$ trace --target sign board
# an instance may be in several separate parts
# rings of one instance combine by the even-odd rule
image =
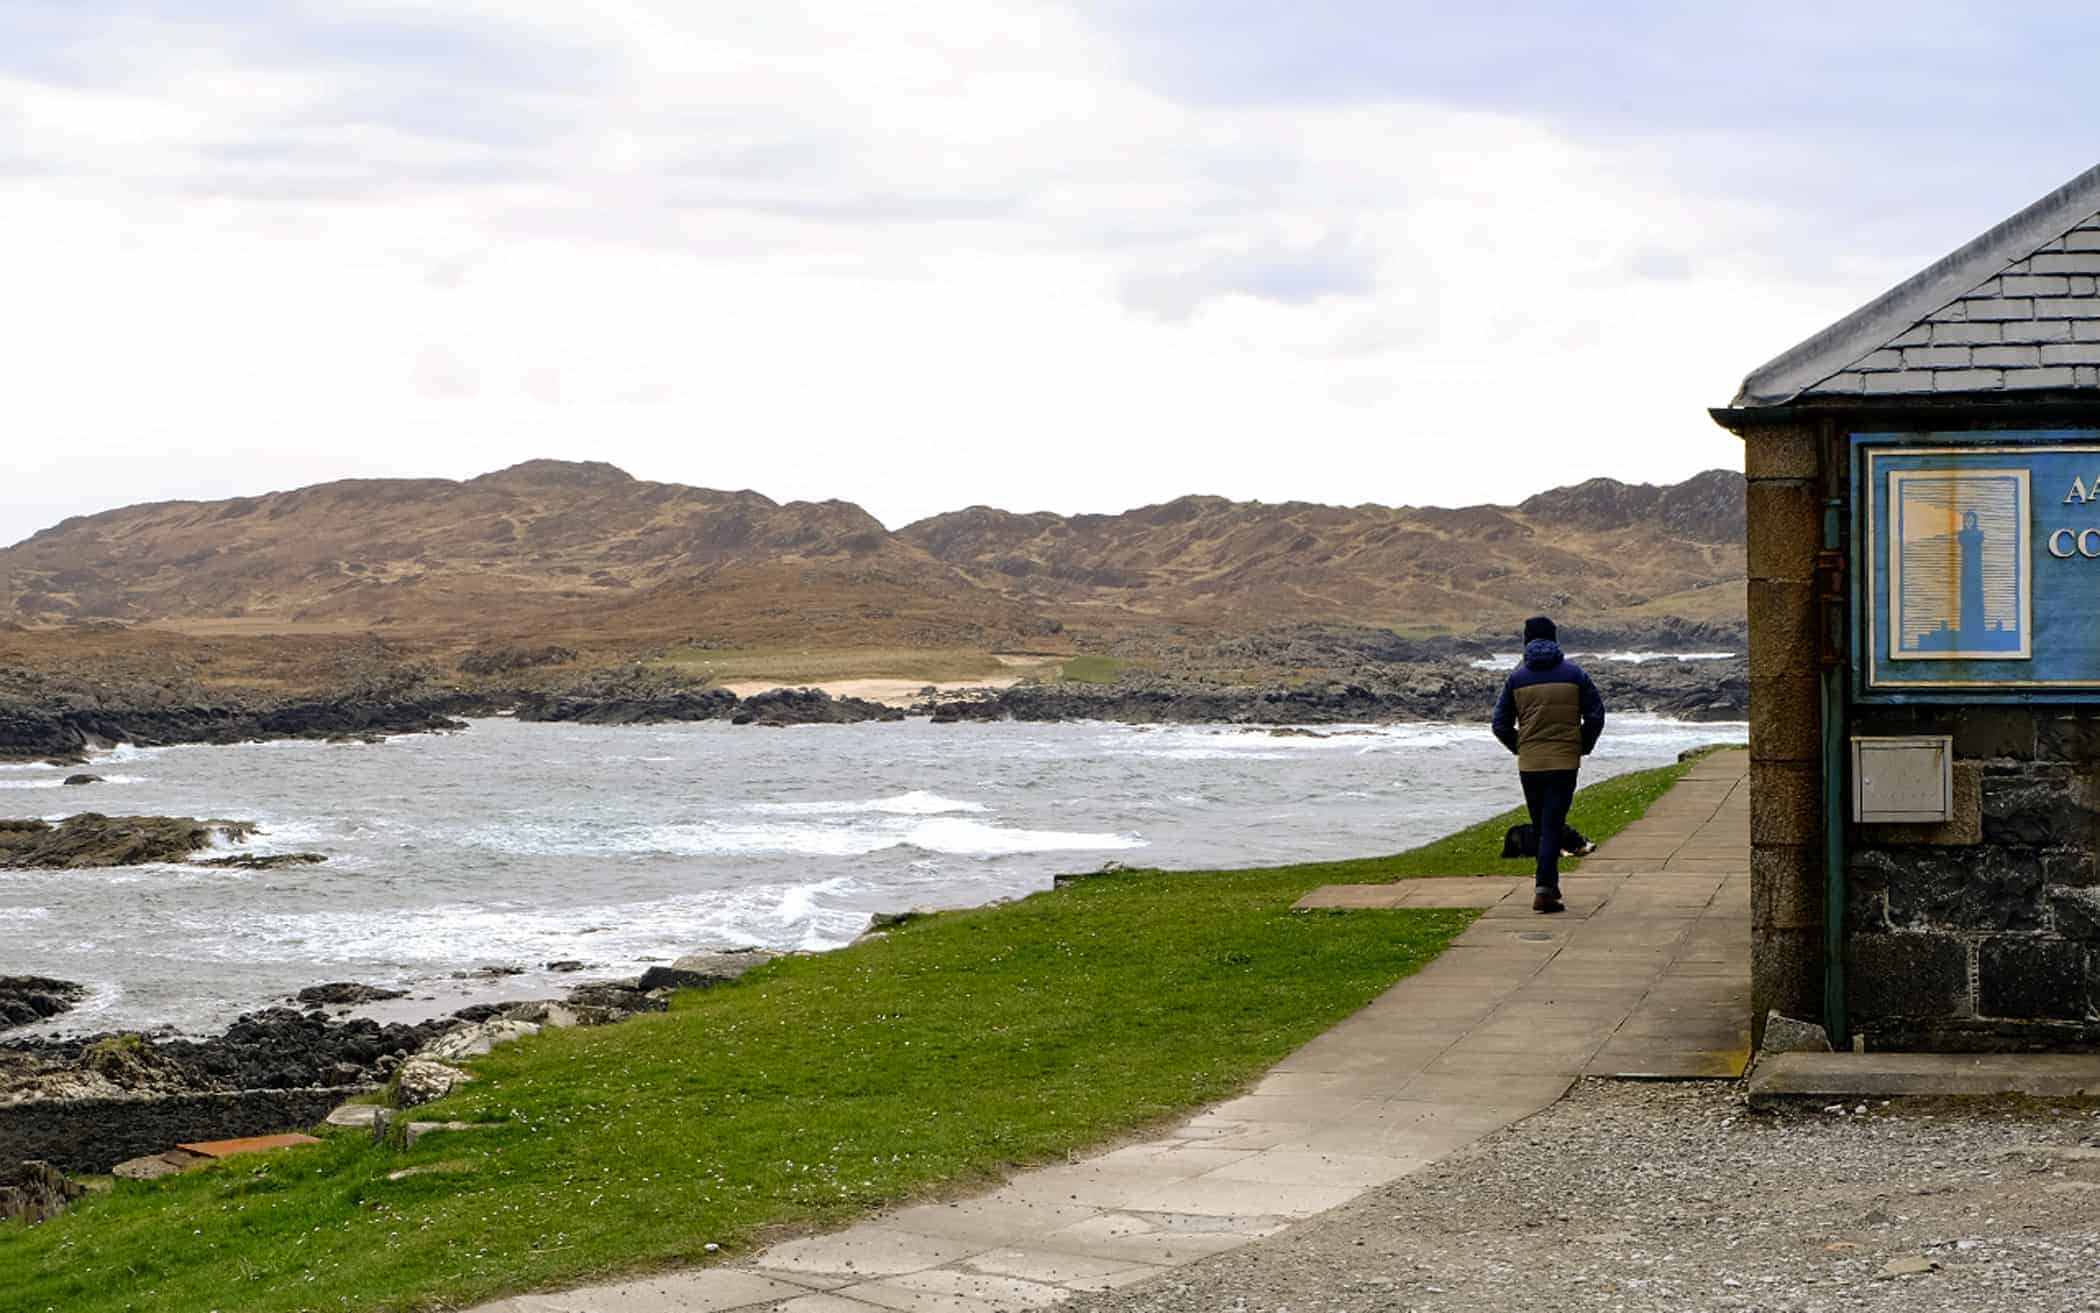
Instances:
[[[1855,654],[1862,695],[2001,693],[2034,697],[2100,695],[2100,433],[1857,434],[1854,501],[1859,515],[1854,561],[1857,607]]]

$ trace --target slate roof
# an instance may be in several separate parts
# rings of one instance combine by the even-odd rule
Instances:
[[[2009,394],[2100,388],[2100,166],[2096,166],[1912,278],[1750,374],[1733,404],[1740,409],[1826,400]]]

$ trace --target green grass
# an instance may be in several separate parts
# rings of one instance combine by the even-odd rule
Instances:
[[[1395,855],[1344,860],[1289,868],[1314,878],[1316,883],[1376,883],[1406,878],[1460,874],[1523,874],[1529,870],[1529,859],[1511,860],[1500,857],[1506,829],[1528,819],[1521,806],[1422,846]],[[1600,843],[1626,827],[1690,770],[1695,760],[1623,774],[1580,789],[1571,808],[1570,820],[1586,837]],[[1562,872],[1579,870],[1580,859],[1563,859]],[[1512,772],[1511,789],[1517,786]]]
[[[1060,671],[1063,681],[1090,684],[1108,684],[1116,682],[1126,664],[1120,659],[1097,655],[1081,655],[1067,660]]]
[[[1359,861],[1240,871],[1103,873],[1010,904],[912,919],[885,936],[835,953],[779,961],[730,986],[675,995],[672,1011],[607,1028],[546,1033],[471,1063],[479,1080],[418,1116],[490,1123],[493,1129],[430,1136],[408,1152],[353,1134],[152,1183],[126,1182],[38,1228],[0,1228],[0,1308],[73,1313],[429,1309],[609,1274],[736,1255],[788,1230],[833,1225],[887,1203],[980,1184],[1226,1097],[1289,1052],[1434,956],[1473,916],[1452,910],[1295,917],[1289,905],[1320,883],[1499,870],[1500,817],[1405,854]],[[1603,838],[1636,817],[1685,767],[1625,775],[1582,791],[1575,811],[1584,830]]]

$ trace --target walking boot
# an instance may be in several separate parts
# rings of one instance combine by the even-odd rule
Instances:
[[[1533,903],[1533,911],[1539,913],[1558,913],[1566,910],[1558,888],[1537,887]]]

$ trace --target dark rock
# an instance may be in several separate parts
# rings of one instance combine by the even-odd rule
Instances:
[[[515,713],[519,720],[538,722],[566,722],[614,725],[722,720],[730,717],[738,706],[738,698],[727,690],[695,684],[673,674],[638,667],[598,672],[557,691],[533,691],[518,696]]]
[[[645,971],[638,982],[638,988],[644,992],[660,989],[707,987],[732,981],[755,967],[773,960],[778,954],[762,949],[749,949],[693,954],[680,957],[669,966],[654,966]]]
[[[209,848],[216,839],[244,840],[256,830],[252,823],[165,817],[113,817],[84,812],[54,825],[40,821],[0,823],[0,868],[83,869],[185,861],[195,852]]]
[[[1870,1032],[1878,1032],[1883,1019],[1913,1017],[1941,1018],[1965,1009],[1969,992],[1967,943],[1952,934],[1894,933],[1851,937],[1846,949],[1846,977],[1850,1009],[1856,1024]]]
[[[273,854],[237,854],[192,861],[192,865],[217,868],[259,870],[271,870],[302,865],[325,863],[328,859],[326,855],[308,852]]]
[[[2044,877],[2040,855],[2030,852],[1986,845],[1970,848],[1910,847],[1860,850],[1850,866],[1857,892],[1884,894],[1888,926],[1898,930],[1957,929],[1975,931],[2021,931],[2038,929],[2042,926]]]
[[[2081,886],[2052,886],[2047,891],[2050,919],[2056,933],[2068,939],[2083,941],[2095,947],[2100,947],[2100,889]]]
[[[0,1173],[0,1222],[17,1219],[32,1223],[46,1221],[61,1214],[71,1202],[85,1196],[87,1188],[71,1180],[46,1162],[24,1162],[10,1172]]]
[[[324,1013],[275,1008],[239,1017],[222,1035],[204,1039],[171,1038],[154,1040],[135,1034],[14,1042],[0,1046],[0,1101],[10,1097],[72,1097],[95,1089],[171,1094],[242,1090],[285,1090],[379,1082],[392,1062],[418,1049],[457,1023],[447,1020],[414,1024],[383,1024],[367,1018],[332,1020]]]
[[[586,961],[579,959],[566,959],[544,963],[544,970],[555,973],[572,973],[586,969],[588,965]]]
[[[1986,770],[1982,787],[1983,832],[1986,844],[2029,847],[2091,847],[2100,835],[2100,814],[2090,805],[2087,783],[2070,767],[2036,766]]]
[[[520,966],[505,964],[492,964],[470,970],[450,973],[453,979],[499,979],[524,974],[525,968]]]
[[[569,991],[567,1001],[572,1007],[599,1009],[616,1014],[628,1014],[665,1011],[668,1005],[662,998],[641,990],[636,983],[604,983],[579,986]]]
[[[86,988],[78,983],[36,976],[0,976],[0,1029],[35,1023],[68,1011],[86,996]]]
[[[1978,950],[1977,1013],[1982,1016],[2033,1019],[2079,1020],[2086,1015],[2086,949],[2083,944],[2025,936],[1995,936],[1983,941]]]
[[[354,1006],[374,1002],[407,997],[407,991],[383,988],[355,982],[334,982],[300,989],[294,997],[297,1002],[310,1006]]]
[[[98,775],[83,773],[68,775],[63,781],[63,786],[83,786],[103,782],[105,778]]]
[[[482,1003],[467,1006],[453,1012],[451,1016],[459,1020],[476,1024],[492,1019],[505,1012],[508,1005],[500,1003]]]
[[[835,698],[822,690],[813,688],[780,688],[756,694],[740,703],[734,723],[749,723],[742,718],[751,716],[768,725],[836,724],[904,720],[907,712],[868,700],[850,697]]]

